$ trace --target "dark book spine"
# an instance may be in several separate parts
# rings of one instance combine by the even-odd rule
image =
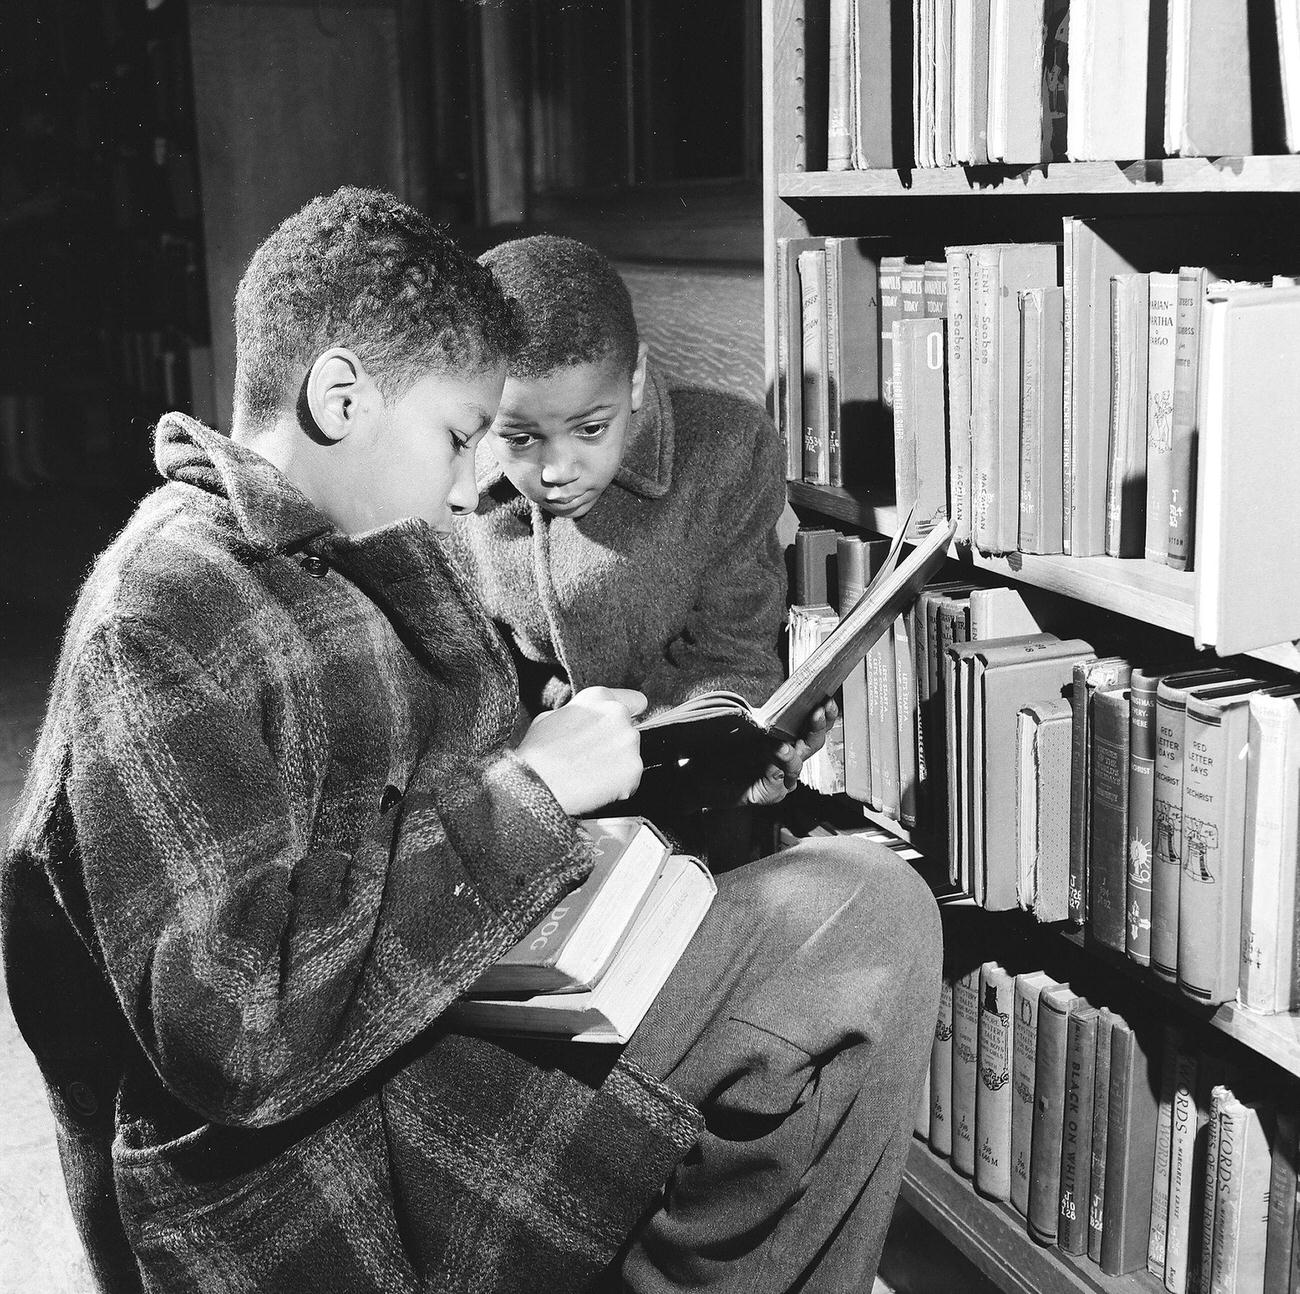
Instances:
[[[1086,1254],[1088,1226],[1087,1218],[1090,1189],[1092,1122],[1098,1011],[1081,1000],[1072,1009],[1068,1021],[1059,1195],[1058,1247],[1065,1253],[1081,1255]]]
[[[1105,1168],[1108,1151],[1111,1049],[1114,1015],[1106,1008],[1101,1008],[1098,1018],[1094,1070],[1092,1136],[1090,1161],[1087,1254],[1092,1261],[1099,1262],[1104,1228]]]
[[[1064,987],[1042,992],[1039,1004],[1035,1066],[1035,1092],[1031,1142],[1028,1226],[1033,1238],[1043,1244],[1056,1244],[1059,1230],[1059,1195],[1066,1068],[1067,1026],[1074,994]]]
[[[1297,1196],[1297,1158],[1300,1153],[1297,1135],[1297,1112],[1280,1105],[1276,1117],[1276,1134],[1272,1150],[1267,1227],[1266,1255],[1263,1294],[1290,1294],[1289,1282],[1293,1256],[1295,1211]]]
[[[843,326],[842,303],[841,240],[828,238],[825,251],[822,312],[825,349],[826,423],[826,450],[825,463],[826,483],[835,486],[843,485],[843,470],[841,424],[844,377],[841,371],[841,357],[843,346],[841,331]]]
[[[1126,949],[1129,957],[1139,965],[1150,965],[1151,956],[1152,833],[1155,748],[1154,708],[1158,675],[1135,668],[1132,675],[1129,696],[1129,775],[1126,909],[1127,913]]]
[[[1089,930],[1092,938],[1106,947],[1124,953],[1126,946],[1125,917],[1129,739],[1129,705],[1127,688],[1095,692],[1092,700],[1088,869],[1089,887]]]

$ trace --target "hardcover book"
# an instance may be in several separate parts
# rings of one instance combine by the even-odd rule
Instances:
[[[1131,674],[1129,694],[1128,835],[1127,841],[1126,910],[1126,952],[1139,965],[1149,965],[1151,957],[1151,907],[1154,775],[1156,740],[1154,717],[1157,687],[1162,674],[1136,667]]]
[[[1149,287],[1147,274],[1133,273],[1112,276],[1111,383],[1110,451],[1107,484],[1106,554],[1118,557],[1139,557],[1144,553],[1147,456],[1147,386]]]
[[[776,345],[777,387],[776,410],[787,456],[786,473],[789,480],[803,480],[803,356],[802,287],[797,266],[798,254],[822,247],[823,239],[810,237],[784,237],[778,239],[776,262],[777,330]]]
[[[806,481],[818,484],[829,484],[829,466],[830,406],[828,337],[825,314],[826,288],[826,255],[824,249],[811,249],[799,252],[797,265],[801,296],[803,457],[803,476]]]
[[[1149,0],[1126,0],[1121,4],[1109,4],[1099,0],[1072,0],[1069,16],[1070,105],[1067,133],[1067,153],[1073,161],[1143,158],[1156,155],[1150,146],[1158,137],[1158,116],[1148,88],[1148,44],[1152,28]]]
[[[989,161],[987,137],[990,12],[990,0],[954,0],[953,69],[953,109],[954,159],[957,164],[982,165]]]
[[[1012,1206],[1024,1217],[1028,1211],[1035,1091],[1038,1010],[1042,992],[1060,986],[1043,971],[1018,974],[1014,982],[1014,1013],[1012,1023],[1011,1124],[1011,1154],[1010,1199]]]
[[[1298,1113],[1282,1102],[1277,1108],[1268,1191],[1268,1212],[1266,1228],[1266,1256],[1262,1287],[1263,1294],[1290,1294],[1290,1278],[1295,1240],[1294,1225],[1297,1196],[1297,1164],[1300,1160]]]
[[[931,1058],[929,1082],[930,1108],[929,1143],[936,1154],[946,1157],[952,1154],[953,1134],[952,1084],[953,1078],[953,983],[946,976],[941,985],[940,1000]]]
[[[1264,1102],[1245,1103],[1229,1092],[1222,1104],[1219,1125],[1218,1175],[1215,1202],[1213,1263],[1209,1285],[1212,1294],[1231,1294],[1235,1291],[1264,1289],[1271,1167],[1270,1143],[1275,1136],[1273,1110]]]
[[[971,313],[970,246],[952,246],[945,249],[948,272],[947,361],[948,389],[950,514],[956,525],[957,543],[970,543],[972,520],[970,487],[971,461],[970,423],[971,411]]]
[[[1049,1245],[1057,1242],[1060,1225],[1060,1188],[1066,1085],[1067,1027],[1072,1005],[1079,998],[1066,984],[1056,988],[1044,988],[1039,999],[1035,1072],[1035,1100],[1031,1139],[1030,1184],[1027,1222],[1030,1233],[1038,1243]]]
[[[981,1194],[997,1200],[1009,1200],[1011,1192],[1011,1136],[1012,1098],[1011,1075],[1012,1015],[1014,1008],[1014,978],[996,962],[986,962],[980,968],[975,1132],[976,1140],[974,1181]]]
[[[1088,1258],[1099,1263],[1104,1231],[1105,1171],[1109,1141],[1109,1115],[1111,1056],[1113,1027],[1117,1018],[1107,1007],[1101,1007],[1098,1015],[1093,1088],[1093,1112],[1087,1247]]]
[[[953,983],[952,1098],[953,1124],[951,1161],[954,1169],[966,1177],[973,1177],[975,1172],[976,1102],[979,1020],[979,972],[976,968],[956,978]]]
[[[844,735],[845,792],[863,804],[871,800],[870,733],[868,719],[865,663],[860,663],[846,676],[842,689],[840,704]],[[866,542],[854,537],[840,536],[837,545],[837,563],[839,583],[839,607],[850,608],[856,604],[869,582]]]
[[[1163,1281],[1166,1261],[1172,1151],[1173,1106],[1177,1087],[1180,1058],[1187,1044],[1181,1026],[1168,1024],[1163,1028],[1160,1058],[1160,1082],[1153,1169],[1151,1182],[1150,1227],[1147,1250],[1147,1270]]]
[[[881,326],[879,298],[879,249],[870,238],[826,238],[827,288],[835,323],[829,342],[836,406],[832,411],[832,433],[838,432],[838,474],[833,460],[830,471],[832,485],[861,480],[883,459],[888,461],[888,447],[884,443],[887,428],[882,403],[880,352],[876,339]]]
[[[1089,936],[1098,943],[1120,953],[1126,952],[1129,729],[1129,690],[1125,688],[1098,688],[1092,698],[1089,771],[1090,799],[1088,840]]]
[[[990,162],[1030,165],[1051,160],[1044,134],[1044,0],[992,0],[989,39],[988,127],[987,144]]]
[[[452,1006],[450,1013],[460,1027],[516,1034],[559,1036],[579,1042],[624,1043],[629,1039],[686,948],[709,908],[717,887],[707,869],[697,859],[683,855],[670,855],[611,962],[592,988],[578,992],[549,993],[509,998],[464,997]]]
[[[1169,467],[1169,497],[1166,512],[1168,523],[1165,548],[1167,564],[1176,569],[1191,569],[1193,541],[1199,374],[1201,343],[1201,316],[1208,275],[1204,267],[1184,266],[1179,269],[1176,312],[1175,369]]]
[[[1040,288],[1020,293],[1021,327],[1020,480],[1019,548],[1024,553],[1057,554],[1063,551],[1064,521],[1063,468],[1064,458],[1063,385],[1064,349],[1063,319],[1064,293],[1061,288]]]
[[[641,817],[587,819],[578,827],[592,842],[594,861],[588,878],[568,895],[509,952],[480,976],[471,987],[470,993],[569,992],[591,989],[604,972],[668,858],[671,849],[655,826]]]
[[[894,457],[896,473],[896,500],[899,511],[910,511],[913,518],[907,539],[914,543],[936,526],[948,523],[944,323],[942,318],[924,317],[916,319],[901,319],[894,325]]]
[[[1059,1207],[1060,1217],[1057,1243],[1064,1253],[1079,1255],[1086,1253],[1090,1191],[1092,1122],[1095,1073],[1095,1059],[1099,1010],[1082,998],[1072,1004],[1067,1025],[1067,1042],[1065,1068],[1065,1095],[1062,1132]]]
[[[1020,906],[1032,912],[1041,923],[1068,919],[1070,762],[1071,754],[1071,702],[1059,699],[1024,706],[1017,715],[1018,733],[1017,775],[1019,788],[1019,809],[1017,817],[1018,895]]]
[[[1165,146],[1170,155],[1205,156],[1243,155],[1252,152],[1251,75],[1247,6],[1239,0],[1168,0],[1168,33]]]
[[[1178,296],[1178,273],[1154,272],[1148,275],[1147,388],[1146,433],[1147,454],[1144,553],[1147,560],[1165,563],[1167,555],[1168,521],[1175,369],[1176,319]]]

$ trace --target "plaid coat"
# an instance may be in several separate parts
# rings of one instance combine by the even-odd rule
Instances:
[[[263,1294],[580,1289],[603,1267],[697,1134],[699,1115],[664,1086],[603,1048],[496,1042],[445,1031],[442,1010],[590,867],[589,851],[545,786],[505,745],[518,702],[509,655],[423,523],[405,522],[356,539],[340,535],[265,459],[175,414],[159,425],[156,456],[168,483],[147,499],[90,575],[73,616],[3,874],[6,977],[17,1021],[40,1063],[56,1118],[71,1201],[93,1264],[105,1289]]]

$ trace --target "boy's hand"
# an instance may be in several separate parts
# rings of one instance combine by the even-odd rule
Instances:
[[[641,778],[640,736],[631,721],[647,707],[647,697],[635,690],[594,687],[580,690],[564,707],[539,715],[529,726],[516,751],[548,786],[566,813],[573,815],[587,813],[634,794]]]
[[[827,700],[811,714],[804,730],[795,742],[782,741],[772,753],[772,761],[759,779],[750,785],[743,794],[741,802],[750,805],[768,805],[780,802],[797,783],[800,772],[805,761],[824,746],[827,733],[838,717],[839,713],[835,700]]]

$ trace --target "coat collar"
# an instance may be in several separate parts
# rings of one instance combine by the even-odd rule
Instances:
[[[613,482],[634,494],[651,499],[663,498],[671,488],[675,445],[675,425],[668,385],[653,366],[648,366],[642,407],[632,416],[624,457]],[[503,504],[520,497],[491,453],[485,438],[480,447],[478,479],[480,491]]]
[[[155,463],[166,479],[192,486],[228,500],[237,523],[250,545],[263,556],[302,548],[312,540],[335,531],[332,524],[269,460],[182,413],[169,413],[162,418],[155,429]]]

